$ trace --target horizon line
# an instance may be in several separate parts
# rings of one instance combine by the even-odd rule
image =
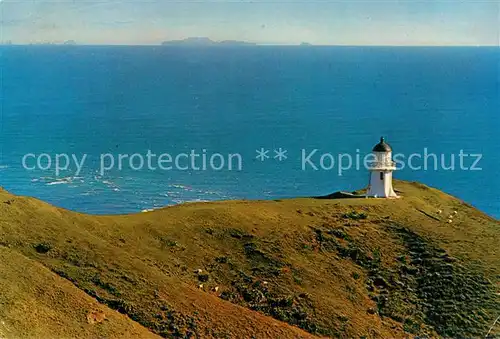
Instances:
[[[48,43],[0,43],[0,47],[17,46],[45,46],[62,47],[60,46],[73,47],[95,47],[99,46],[104,47],[162,47],[166,48],[171,47],[186,47],[209,48],[242,47],[246,48],[253,47],[298,47],[302,48],[313,47],[442,47],[472,47],[476,48],[487,47],[493,47],[500,48],[500,44],[487,44],[475,45],[471,44],[465,45],[438,45],[434,44],[430,45],[420,44],[411,45],[371,44],[316,44],[306,43],[290,44],[268,43],[230,44],[209,44],[205,45],[187,44],[137,44],[115,43],[95,43],[97,44],[88,43],[78,44],[80,43],[71,44],[46,42]]]

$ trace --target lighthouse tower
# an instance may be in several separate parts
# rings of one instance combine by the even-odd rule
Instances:
[[[393,189],[392,182],[392,172],[396,169],[395,164],[392,160],[392,149],[385,141],[383,137],[382,137],[379,143],[373,148],[374,160],[370,165],[369,169],[370,173],[370,180],[367,195],[369,197],[388,198],[397,196]]]

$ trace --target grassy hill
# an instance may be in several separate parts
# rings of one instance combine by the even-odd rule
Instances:
[[[232,201],[186,204],[134,215],[92,216],[59,209],[32,198],[14,196],[2,190],[0,195],[0,338],[59,336],[67,337],[268,338],[340,337],[345,338],[401,338],[419,335],[459,337],[480,337],[500,335],[500,323],[493,325],[500,312],[500,222],[447,194],[417,183],[395,182],[402,199],[296,199],[277,201]]]

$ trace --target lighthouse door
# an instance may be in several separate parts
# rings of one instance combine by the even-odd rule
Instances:
[[[384,172],[380,172],[380,180],[384,180]]]

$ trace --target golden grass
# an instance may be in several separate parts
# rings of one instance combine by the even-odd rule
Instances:
[[[413,333],[432,335],[485,335],[498,314],[498,300],[494,294],[500,292],[500,223],[457,199],[432,188],[416,183],[396,182],[396,188],[404,193],[402,199],[345,199],[337,200],[295,199],[279,201],[229,201],[209,203],[192,203],[134,215],[92,216],[66,211],[31,198],[14,196],[0,191],[0,254],[6,257],[2,269],[2,284],[23,280],[25,284],[41,285],[40,276],[44,276],[53,294],[50,298],[25,288],[12,289],[4,297],[2,316],[9,333],[0,326],[0,335],[25,334],[34,336],[63,328],[60,335],[94,337],[94,330],[105,336],[127,332],[140,337],[145,329],[165,337],[293,338],[315,336],[385,338],[411,337]],[[443,292],[442,301],[460,307],[470,304],[470,317],[453,308],[445,319],[452,325],[441,327],[432,310],[447,312],[440,304],[431,304],[431,310],[426,309],[431,294],[435,299],[438,292],[421,290],[443,287],[421,279],[405,271],[415,269],[431,275],[452,269],[450,287],[465,281],[478,286],[477,291],[458,291],[469,301],[465,303]],[[87,316],[96,309],[104,310],[107,320],[90,325]],[[31,311],[30,319],[21,316],[22,309]],[[447,223],[448,216],[453,214],[453,223]]]

